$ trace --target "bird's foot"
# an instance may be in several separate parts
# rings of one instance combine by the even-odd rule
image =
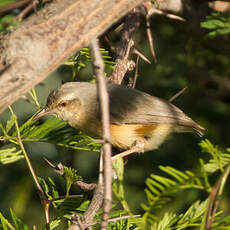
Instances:
[[[112,157],[112,161],[116,160],[118,157],[124,158],[125,157],[132,154],[133,153],[140,152],[144,152],[144,148],[143,147],[135,146],[130,149],[120,153]]]

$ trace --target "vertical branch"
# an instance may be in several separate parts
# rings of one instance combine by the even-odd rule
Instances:
[[[109,106],[109,98],[104,77],[104,63],[99,49],[98,40],[94,39],[91,43],[90,48],[93,61],[93,70],[97,80],[97,86],[101,109],[102,118],[102,135],[104,142],[102,149],[101,154],[103,154],[103,167],[104,189],[104,193],[103,212],[101,225],[101,229],[106,229],[107,227],[108,221],[111,202],[112,192],[112,169],[111,154],[110,133],[110,129]]]
[[[135,64],[132,60],[128,60],[130,52],[133,49],[134,45],[133,37],[135,32],[140,25],[140,15],[141,15],[139,6],[135,8],[126,16],[125,20],[121,34],[121,41],[119,47],[117,47],[116,52],[117,57],[115,63],[115,68],[108,78],[108,81],[113,83],[116,84],[121,84],[122,81],[127,71],[133,70]]]

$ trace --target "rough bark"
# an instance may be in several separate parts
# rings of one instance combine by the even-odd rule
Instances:
[[[16,101],[20,96],[24,94],[32,87],[44,79],[47,75],[53,71],[69,57],[79,50],[79,49],[88,45],[92,39],[100,35],[114,23],[143,1],[144,0],[56,0],[40,11],[33,15],[23,22],[8,34],[1,38],[0,43],[0,99],[0,113],[9,105]]]
[[[54,0],[51,4],[47,4],[45,8],[35,13],[26,20],[21,23],[9,33],[0,38],[0,113],[24,94],[32,87],[40,82],[60,65],[69,57],[79,50],[80,48],[88,46],[92,39],[97,37],[104,33],[107,29],[139,4],[143,3],[146,0]],[[209,10],[208,1],[178,0],[156,0],[152,2],[155,8],[163,11],[167,11],[177,15],[184,15],[188,18],[193,18],[197,19],[201,16],[204,17]]]

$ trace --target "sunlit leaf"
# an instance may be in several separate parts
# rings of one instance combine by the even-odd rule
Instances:
[[[25,157],[22,155],[22,151],[17,149],[16,147],[12,147],[10,148],[1,148],[0,151],[0,163],[5,164],[7,164],[12,163],[21,159]]]

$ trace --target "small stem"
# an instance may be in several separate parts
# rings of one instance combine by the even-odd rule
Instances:
[[[22,151],[29,169],[29,170],[31,174],[35,184],[39,192],[41,200],[41,202],[43,206],[45,214],[46,220],[46,229],[48,230],[50,229],[49,224],[49,209],[50,203],[46,198],[43,190],[41,186],[38,181],[37,177],[34,170],[28,155],[25,149],[21,138],[19,126],[16,117],[15,121],[15,125],[17,133],[18,138],[17,136],[18,143]],[[12,115],[14,115],[14,113],[10,105],[9,107],[10,112],[11,110]]]
[[[125,220],[131,218],[137,218],[142,216],[140,215],[134,215],[132,216],[126,216],[116,217],[108,220],[109,223],[114,222],[120,221],[121,220]],[[94,222],[90,224],[92,225],[91,226],[100,224],[100,222]]]
[[[173,101],[179,96],[184,93],[187,88],[188,87],[184,87],[184,88],[174,95],[168,100],[170,103]]]
[[[40,193],[44,193],[39,183],[33,168],[30,160],[26,151],[22,142],[21,136],[20,133],[19,126],[17,121],[17,117],[15,120],[15,125],[17,132],[17,134],[18,138],[17,136],[18,143],[22,151],[24,156],[30,172],[34,181],[36,186]],[[14,114],[13,110],[12,109],[10,105],[9,108],[12,114]]]

